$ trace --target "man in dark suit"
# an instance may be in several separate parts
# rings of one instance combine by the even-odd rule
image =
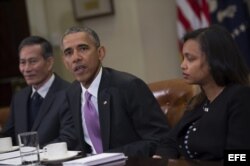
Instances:
[[[92,29],[84,27],[72,27],[65,32],[62,38],[61,45],[63,53],[64,63],[67,69],[72,72],[76,80],[68,90],[67,95],[70,108],[72,112],[79,144],[81,149],[87,154],[90,153],[94,154],[104,152],[122,152],[129,156],[150,156],[154,154],[156,146],[160,141],[168,133],[168,126],[165,117],[152,93],[144,82],[140,79],[130,74],[109,68],[103,67],[101,63],[105,55],[105,48],[100,45],[99,37]],[[91,116],[87,113],[90,109],[95,111],[91,112],[97,115],[97,119],[93,120]],[[92,130],[88,127],[92,125]]]
[[[24,39],[19,46],[19,68],[26,82],[29,86],[16,93],[12,99],[10,116],[4,128],[3,133],[4,136],[11,136],[15,145],[17,142],[17,135],[20,133],[30,131],[36,131],[38,132],[40,148],[49,143],[58,142],[67,142],[69,150],[70,149],[74,148],[74,143],[75,139],[74,134],[72,131],[73,125],[72,116],[68,109],[67,103],[65,102],[66,98],[65,93],[63,90],[67,88],[70,84],[62,79],[52,71],[54,61],[53,54],[53,50],[51,44],[43,38],[38,36],[31,36]]]

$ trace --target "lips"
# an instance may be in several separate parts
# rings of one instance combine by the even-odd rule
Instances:
[[[188,78],[189,76],[189,74],[183,73],[182,74],[184,78]]]
[[[33,75],[24,75],[25,79],[28,79],[29,80],[35,77],[34,73]]]
[[[84,65],[78,65],[74,67],[73,70],[76,74],[82,73],[82,72],[86,71],[87,67]]]

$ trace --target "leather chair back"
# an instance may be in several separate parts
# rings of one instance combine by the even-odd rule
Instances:
[[[10,109],[9,107],[3,107],[1,108],[0,109],[0,131],[1,131],[3,127],[6,122],[9,115]]]
[[[173,127],[180,119],[182,117],[188,103],[190,99],[200,91],[199,87],[195,85],[192,85],[185,83],[183,79],[171,79],[169,80],[165,80],[157,82],[149,83],[148,85],[150,89],[153,93],[161,107],[162,110],[166,116],[168,122],[170,127]]]

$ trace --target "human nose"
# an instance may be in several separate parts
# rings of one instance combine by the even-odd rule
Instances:
[[[81,56],[77,51],[76,49],[73,53],[72,59],[73,57],[73,62],[79,62],[77,61],[81,60],[82,57]]]
[[[185,59],[183,59],[180,65],[180,67],[182,70],[186,69],[186,64]]]
[[[32,68],[30,63],[26,63],[21,65],[21,70],[25,72],[27,72],[31,70],[31,68]]]

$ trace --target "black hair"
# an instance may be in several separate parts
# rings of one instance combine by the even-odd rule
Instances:
[[[61,39],[61,47],[64,45],[62,45],[64,37],[70,34],[80,32],[85,32],[89,34],[95,44],[96,47],[99,47],[100,45],[100,40],[98,34],[92,29],[88,27],[74,26],[70,27],[70,28],[66,30]]]
[[[210,68],[210,72],[217,85],[222,86],[226,86],[230,84],[235,83],[246,85],[250,84],[249,83],[249,77],[248,79],[249,70],[244,60],[243,59],[238,47],[236,43],[229,32],[224,28],[218,25],[213,25],[207,28],[203,28],[187,33],[184,37],[184,42],[190,39],[197,40],[200,45],[201,50],[204,54]]]
[[[20,44],[18,50],[20,54],[21,49],[26,46],[35,45],[40,45],[42,50],[42,57],[43,55],[44,59],[47,59],[49,57],[53,56],[53,49],[51,43],[45,39],[39,36],[30,36],[22,40],[22,42]]]

